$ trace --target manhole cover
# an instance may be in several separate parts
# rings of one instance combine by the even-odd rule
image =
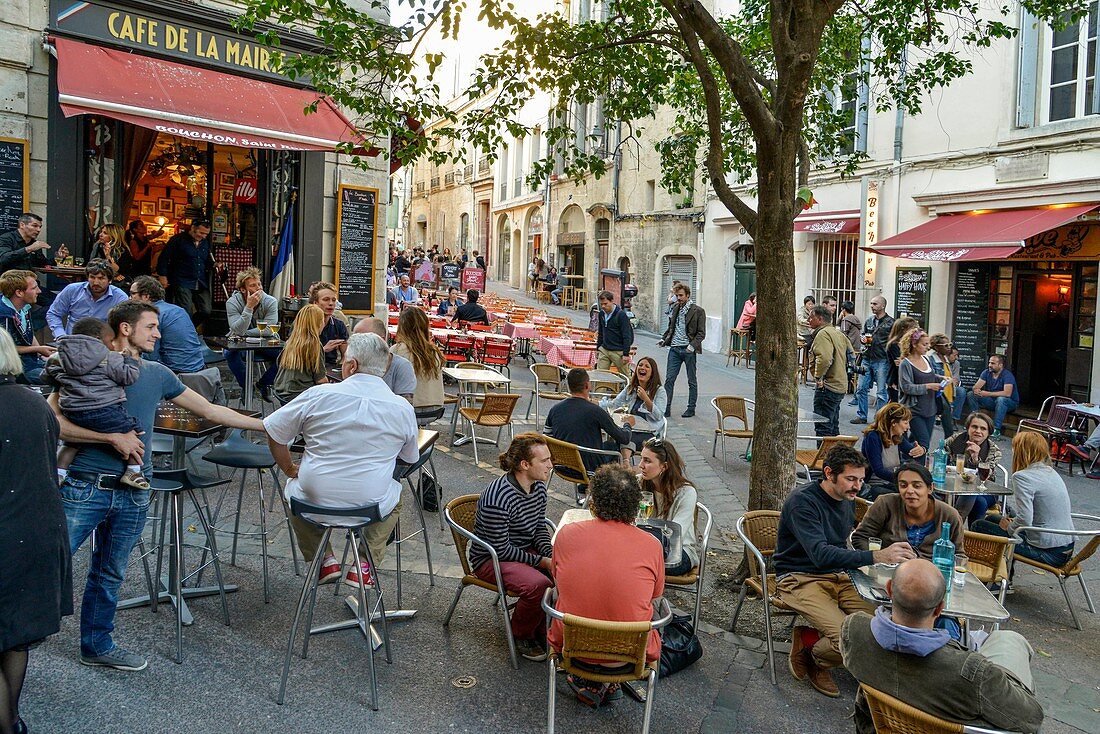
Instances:
[[[464,675],[454,678],[451,682],[454,687],[461,689],[468,689],[473,687],[478,683],[475,677],[468,675]]]

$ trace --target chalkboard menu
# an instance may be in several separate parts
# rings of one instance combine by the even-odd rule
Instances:
[[[373,270],[375,241],[378,212],[379,191],[375,189],[340,184],[337,191],[336,272],[335,284],[338,289],[343,312],[347,314],[369,315],[374,313]]]
[[[923,329],[928,329],[928,315],[929,293],[931,277],[931,268],[914,268],[900,267],[896,269],[895,292],[896,313],[900,317],[903,313],[912,318],[916,319]]]
[[[24,140],[0,137],[0,232],[16,230],[18,217],[26,210],[29,193],[28,141]]]
[[[458,288],[462,268],[460,264],[456,263],[444,263],[441,267],[441,278],[443,282],[449,286],[453,285]]]
[[[952,340],[960,354],[962,382],[967,386],[972,385],[987,365],[987,342],[988,338],[990,271],[988,265],[976,263],[959,263],[955,283],[955,304]]]

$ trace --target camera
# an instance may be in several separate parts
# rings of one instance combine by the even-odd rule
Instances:
[[[850,379],[856,375],[863,375],[867,373],[867,366],[858,363],[858,357],[853,352],[849,351],[847,354],[847,374]]]

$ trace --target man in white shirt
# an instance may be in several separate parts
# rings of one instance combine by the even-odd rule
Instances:
[[[286,493],[318,505],[336,507],[357,507],[377,503],[383,521],[366,526],[364,536],[375,563],[381,563],[387,541],[400,514],[401,484],[392,478],[397,458],[412,464],[419,458],[417,424],[412,404],[392,392],[381,379],[390,358],[386,343],[375,334],[354,334],[349,337],[342,367],[343,382],[315,385],[263,420],[273,456],[288,479]],[[309,561],[317,554],[322,531],[308,522],[290,518],[304,558]],[[329,546],[321,565],[320,578],[324,583],[335,581],[342,571]],[[305,450],[300,464],[294,464],[288,447],[300,433],[304,438]],[[358,584],[360,567],[366,574],[365,581],[372,584],[369,568],[364,560],[347,572],[347,583]]]

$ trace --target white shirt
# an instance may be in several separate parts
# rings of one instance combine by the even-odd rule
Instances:
[[[393,479],[396,457],[411,464],[418,460],[418,428],[413,407],[407,400],[393,394],[381,378],[359,373],[341,382],[313,386],[263,420],[268,436],[280,443],[289,446],[301,432],[306,444],[297,479],[287,481],[287,494],[322,506],[349,507],[377,504],[383,518],[392,511],[400,499],[401,484]]]

